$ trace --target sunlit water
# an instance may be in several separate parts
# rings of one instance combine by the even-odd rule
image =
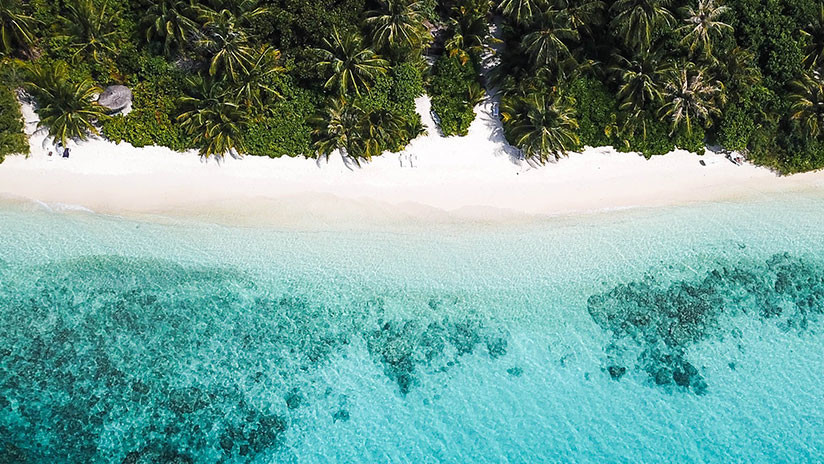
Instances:
[[[156,463],[223,462],[821,462],[824,449],[824,196],[795,194],[747,202],[619,212],[510,225],[415,225],[335,231],[291,231],[183,222],[161,225],[77,212],[0,205],[0,462]]]

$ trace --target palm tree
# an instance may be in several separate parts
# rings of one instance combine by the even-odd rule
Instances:
[[[686,34],[680,43],[690,46],[688,50],[692,53],[699,49],[703,51],[706,56],[710,56],[712,49],[712,40],[714,36],[720,37],[725,30],[731,32],[734,28],[718,19],[730,9],[725,6],[716,4],[714,0],[698,0],[698,4],[697,8],[689,7],[686,10],[686,17],[684,21],[688,23],[677,30]]]
[[[643,50],[648,50],[652,41],[654,32],[672,24],[675,20],[668,8],[672,0],[618,0],[609,8],[615,15],[611,23],[612,27],[623,41],[625,45],[639,47]]]
[[[658,108],[663,98],[664,82],[671,72],[672,64],[662,59],[659,53],[651,52],[642,52],[637,56],[628,58],[615,54],[616,63],[611,69],[615,75],[619,84],[617,97],[627,133],[634,134],[640,127],[644,139],[646,136],[646,121],[645,112]]]
[[[588,34],[592,34],[592,26],[603,25],[604,18],[605,2],[598,0],[556,0],[555,6],[566,13],[571,27],[580,33],[583,32]]]
[[[722,83],[709,77],[705,71],[689,63],[672,72],[665,88],[666,96],[666,102],[660,109],[661,115],[670,119],[673,134],[677,129],[683,127],[687,134],[691,134],[694,120],[700,123],[705,127],[711,126],[713,116],[720,114],[720,107],[724,102],[724,87]]]
[[[341,97],[328,102],[323,114],[312,118],[312,123],[316,128],[313,132],[314,145],[317,155],[328,157],[334,150],[340,150],[343,156],[348,156],[357,161],[361,157],[366,157],[365,152],[357,143],[363,139],[360,135],[359,129],[362,110],[354,105],[349,105]]]
[[[423,25],[424,18],[421,12],[421,2],[414,0],[381,0],[379,9],[369,12],[366,21],[372,30],[372,39],[375,45],[384,49],[390,49],[404,47],[410,50],[416,50],[422,47],[425,42],[429,37],[429,32]]]
[[[556,160],[566,155],[567,151],[580,143],[579,139],[575,132],[578,127],[574,109],[569,99],[560,96],[556,91],[549,95],[542,93],[533,93],[527,96],[517,96],[505,98],[502,105],[502,116],[507,137],[512,144],[522,150],[526,157],[538,160],[543,163],[551,158]]]
[[[545,5],[545,0],[504,0],[499,4],[499,9],[504,15],[517,24],[525,25],[532,21],[534,15],[538,13],[540,8]]]
[[[197,29],[198,25],[192,18],[194,14],[194,9],[191,1],[181,0],[162,0],[151,3],[141,23],[146,29],[146,40],[151,41],[155,36],[164,39],[164,51],[168,56],[174,48],[180,49],[184,47]]]
[[[76,50],[73,58],[77,59],[81,54],[88,54],[95,62],[101,62],[106,55],[116,53],[116,46],[113,42],[117,34],[115,27],[115,16],[108,10],[108,0],[103,0],[99,9],[94,0],[73,0],[66,6],[68,15],[62,18],[72,45]]]
[[[361,105],[348,103],[343,98],[336,98],[329,102],[323,113],[313,118],[312,123],[316,128],[313,132],[315,150],[318,156],[329,156],[334,150],[339,150],[343,156],[350,158],[359,164],[361,160],[370,161],[373,156],[377,156],[386,150],[397,146],[396,142],[400,140],[408,140],[420,134],[423,129],[418,119],[417,124],[404,120],[399,114],[383,108],[367,110]]]
[[[402,119],[395,113],[384,108],[382,108],[369,112],[362,112],[359,127],[359,132],[365,159],[370,160],[372,156],[378,156],[387,148],[394,139],[399,139],[403,136],[404,126]]]
[[[237,101],[243,102],[247,109],[254,107],[259,108],[264,107],[267,101],[283,97],[273,88],[273,76],[285,72],[285,68],[278,64],[282,52],[269,46],[263,46],[254,54],[247,70],[234,90],[234,95]]]
[[[243,138],[243,133],[248,123],[246,112],[242,111],[239,105],[232,101],[226,93],[221,84],[209,79],[198,78],[190,78],[187,83],[191,90],[191,94],[181,99],[181,104],[184,111],[177,118],[184,130],[189,134],[194,136],[193,142],[200,147],[200,154],[205,157],[214,156],[221,157],[228,153],[234,156],[239,156],[246,152],[246,148]]]
[[[754,84],[760,81],[761,77],[760,71],[755,62],[755,57],[753,53],[747,49],[738,46],[725,52],[721,58],[715,61],[721,70],[724,81],[728,82],[732,85],[742,86],[746,86]]]
[[[798,79],[793,81],[791,85],[793,92],[790,96],[791,106],[791,119],[799,121],[806,132],[809,136],[815,138],[820,136],[824,130],[824,82],[817,73],[812,73],[806,72]]]
[[[238,82],[241,76],[247,74],[252,60],[253,50],[249,44],[249,38],[243,27],[239,27],[238,20],[230,10],[223,10],[213,13],[203,13],[204,9],[200,8],[201,18],[206,21],[203,27],[203,31],[197,44],[209,57],[209,76],[226,76],[234,82]]]
[[[824,65],[824,4],[822,4],[812,22],[805,27],[801,32],[806,41],[804,64],[811,68]]]
[[[369,89],[371,81],[379,75],[387,72],[388,62],[375,53],[372,49],[366,47],[361,37],[352,33],[342,36],[335,27],[331,39],[324,39],[325,49],[314,49],[319,53],[321,58],[317,66],[329,76],[324,85],[325,89],[336,88],[341,97],[350,92],[360,96],[361,92]]]
[[[40,118],[38,126],[48,128],[50,136],[59,141],[65,146],[69,139],[86,139],[90,133],[99,134],[95,124],[106,117],[106,109],[93,101],[95,95],[101,93],[100,89],[87,80],[77,83],[68,82],[69,68],[65,62],[60,61],[50,64],[27,65],[28,77],[25,87],[37,100],[37,112]]]
[[[546,67],[555,69],[564,59],[571,58],[571,54],[565,40],[577,40],[579,36],[576,30],[571,27],[568,16],[562,11],[550,7],[535,16],[536,29],[523,37],[522,44],[523,48],[531,57],[536,68]]]
[[[35,21],[33,17],[23,14],[21,0],[0,0],[0,54],[8,55],[12,53],[17,49],[28,49],[34,42],[34,37],[32,31]]]
[[[207,0],[205,5],[201,2],[196,2],[193,4],[196,12],[201,21],[205,23],[218,16],[228,13],[232,15],[235,19],[237,24],[244,26],[249,26],[254,19],[269,12],[270,8],[266,6],[259,6],[259,0]]]
[[[445,49],[451,57],[458,57],[463,65],[472,57],[479,59],[486,53],[492,51],[488,43],[498,40],[491,37],[487,16],[491,8],[490,0],[464,0],[453,7],[452,12],[452,17],[449,22],[449,36],[444,45]]]

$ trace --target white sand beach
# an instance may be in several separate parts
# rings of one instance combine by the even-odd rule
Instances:
[[[242,159],[203,160],[195,153],[177,153],[161,147],[135,148],[98,139],[73,144],[70,159],[46,156],[51,146],[42,134],[35,132],[37,118],[29,106],[23,108],[31,138],[32,155],[8,157],[0,167],[0,198],[34,201],[55,207],[60,205],[122,215],[207,215],[233,218],[262,217],[275,222],[309,219],[333,222],[342,217],[420,217],[502,219],[524,216],[587,213],[608,210],[730,200],[787,191],[809,190],[824,187],[824,171],[781,178],[769,170],[749,165],[736,166],[719,154],[709,152],[702,156],[680,151],[647,160],[635,154],[619,153],[610,148],[593,148],[541,167],[518,159],[516,151],[505,143],[500,124],[484,106],[477,109],[478,116],[466,137],[441,138],[429,114],[429,100],[423,96],[416,102],[429,134],[417,139],[401,154],[387,153],[359,167],[337,155],[324,159],[246,157]]]

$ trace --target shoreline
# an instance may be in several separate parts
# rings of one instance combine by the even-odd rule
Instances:
[[[416,103],[429,134],[416,139],[400,154],[387,153],[359,167],[335,154],[326,159],[247,157],[203,160],[193,153],[178,153],[162,147],[136,148],[99,139],[70,144],[73,153],[69,159],[46,156],[45,135],[32,133],[38,119],[29,107],[23,106],[32,152],[29,157],[11,156],[0,167],[0,197],[90,210],[98,213],[135,216],[203,217],[220,222],[241,222],[335,224],[340,221],[466,220],[495,222],[718,201],[732,201],[784,192],[809,191],[824,187],[824,171],[780,177],[767,169],[749,165],[737,166],[712,151],[700,156],[680,150],[648,160],[634,153],[619,153],[610,147],[592,148],[540,167],[518,159],[513,148],[504,141],[500,123],[481,105],[467,137],[440,137],[429,114],[429,100],[423,96]]]

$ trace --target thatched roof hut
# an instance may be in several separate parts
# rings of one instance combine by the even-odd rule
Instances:
[[[98,102],[100,105],[113,111],[120,111],[129,107],[132,101],[132,92],[128,87],[121,85],[112,85],[105,89],[105,90],[98,98]]]

